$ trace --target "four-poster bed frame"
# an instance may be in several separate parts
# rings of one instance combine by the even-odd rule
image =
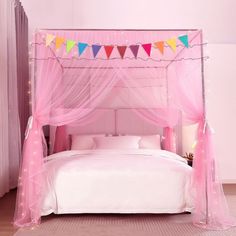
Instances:
[[[193,167],[195,170],[193,177],[196,193],[195,200],[194,224],[201,227],[218,229],[227,228],[235,224],[229,216],[227,211],[221,184],[216,181],[216,173],[211,168],[215,166],[214,157],[212,153],[211,139],[211,135],[206,116],[205,93],[204,70],[204,60],[203,45],[202,32],[196,29],[154,30],[130,29],[132,30],[122,29],[115,30],[109,29],[42,29],[36,36],[34,44],[35,48],[33,59],[35,61],[33,71],[32,91],[33,103],[33,117],[28,129],[29,135],[29,140],[26,139],[24,155],[29,158],[28,154],[31,150],[30,142],[33,140],[32,133],[39,134],[42,125],[63,126],[68,125],[69,122],[62,113],[61,117],[64,117],[65,121],[61,122],[57,118],[56,114],[49,115],[49,121],[42,121],[36,116],[35,107],[37,108],[40,98],[35,92],[39,92],[38,83],[43,82],[43,77],[42,70],[48,66],[45,61],[45,65],[41,62],[41,69],[38,76],[38,61],[48,60],[49,61],[55,59],[62,71],[62,77],[65,70],[82,70],[87,72],[95,70],[108,71],[118,70],[122,76],[127,77],[126,70],[133,69],[137,70],[142,69],[165,69],[165,73],[166,101],[165,105],[168,113],[169,106],[175,106],[180,107],[185,120],[189,120],[193,123],[198,123],[198,143],[195,152],[195,158]],[[182,53],[187,51],[184,48],[178,51],[172,59],[161,59],[154,59],[151,57],[144,59],[140,57],[135,57],[137,60],[147,62],[147,61],[159,63],[166,62],[165,66],[149,65],[151,66],[133,65],[122,65],[118,66],[114,63],[112,66],[100,64],[99,66],[79,64],[79,60],[86,60],[83,58],[71,57],[63,57],[59,52],[54,52],[50,46],[40,50],[39,47],[42,47],[42,43],[40,33],[53,33],[57,34],[61,32],[65,35],[70,35],[70,32],[82,33],[86,32],[93,33],[94,35],[106,32],[126,32],[130,33],[134,32],[146,32],[151,35],[154,32],[161,33],[164,35],[172,32],[187,33],[185,32],[197,33],[188,41],[190,43],[199,37],[197,45],[200,49],[200,54],[197,48],[190,57],[178,58]],[[198,99],[196,104],[192,103],[191,99],[185,103],[184,96],[179,100],[174,102],[169,100],[169,95],[178,93],[178,88],[170,87],[170,83],[173,83],[173,76],[176,72],[176,80],[181,77],[177,72],[169,71],[170,66],[177,62],[182,63],[185,61],[200,61],[199,71],[194,71],[194,78],[202,79],[195,84],[199,86],[200,82],[202,87],[192,88],[194,93],[199,95],[201,90],[202,97]],[[32,206],[37,205],[37,210],[33,211],[33,216],[27,213],[27,219],[24,211],[20,216],[21,208],[19,207],[15,217],[15,224],[20,226],[39,222],[39,207],[38,202],[33,202]],[[141,114],[160,123],[161,117],[154,117],[152,113],[156,108],[147,107],[147,111]],[[32,179],[25,177],[24,172],[27,172],[27,160],[24,160],[22,168],[22,174],[20,177],[26,183]],[[168,140],[165,141],[170,143],[174,121],[172,125],[162,125],[163,128],[167,126]],[[78,59],[78,65],[73,65],[63,64],[63,59],[70,60]],[[100,58],[100,60],[106,62],[121,59],[113,56],[113,58]],[[116,116],[118,109],[127,109],[124,107],[112,108],[115,112],[115,130],[117,123]],[[218,203],[221,207],[217,209],[211,204],[209,204],[209,199]],[[18,195],[18,201],[23,205],[24,201],[24,194]],[[27,193],[31,188],[23,186],[23,188],[18,190],[21,194],[24,188]],[[28,212],[32,211],[31,205],[26,201]],[[174,117],[169,112],[165,119],[167,120]],[[38,51],[42,57],[42,50],[45,50],[45,58],[38,56]],[[194,110],[189,110],[189,105],[197,105]],[[38,184],[39,174],[36,178],[33,182]],[[184,94],[187,100],[191,94]],[[174,69],[179,72],[179,68],[175,65]],[[203,194],[204,194],[204,199],[197,198]],[[50,79],[51,72],[45,71],[50,74],[46,76]],[[128,84],[126,88],[132,88],[132,85]],[[49,48],[51,56],[46,53]],[[185,64],[182,69],[188,69]],[[136,107],[129,108],[138,111]],[[116,46],[123,43],[118,42]],[[96,103],[93,104],[94,108],[96,107]],[[42,77],[42,81],[37,80]],[[117,86],[113,84],[113,89]],[[97,60],[95,59],[85,59],[88,60]],[[35,195],[40,194],[36,191]],[[154,115],[160,116],[159,113]],[[20,182],[19,187],[23,184]],[[71,121],[76,119],[68,119]],[[38,155],[34,151],[33,154]],[[189,48],[192,49],[192,44]],[[185,71],[184,76],[187,76]],[[174,81],[179,86],[178,82]],[[183,79],[187,82],[186,78]]]

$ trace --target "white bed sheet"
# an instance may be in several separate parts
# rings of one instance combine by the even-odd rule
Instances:
[[[76,213],[178,213],[192,210],[192,197],[191,184],[192,168],[188,166],[183,158],[173,153],[162,150],[139,149],[135,150],[93,150],[71,151],[62,152],[48,156],[45,160],[45,164],[43,184],[44,188],[43,201],[41,215],[47,215],[53,212],[57,214]]]

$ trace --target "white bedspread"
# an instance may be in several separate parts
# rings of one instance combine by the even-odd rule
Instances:
[[[161,150],[153,150],[139,149],[137,150],[99,150],[69,151],[58,153],[47,157],[45,161],[44,184],[43,182],[44,189],[42,209],[41,214],[46,215],[53,212],[58,214],[69,213],[177,213],[192,210],[191,198],[191,180],[192,168],[188,166],[183,158],[173,153]]]

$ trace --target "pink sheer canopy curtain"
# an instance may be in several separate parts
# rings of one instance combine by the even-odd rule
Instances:
[[[28,63],[28,53],[18,54],[19,47],[27,52],[27,47],[24,46],[28,44],[27,35],[27,30],[28,26],[27,22],[27,18],[21,5],[18,0],[12,0],[10,1],[4,0],[0,2],[0,32],[1,38],[0,57],[1,55],[0,66],[1,77],[0,84],[0,107],[1,111],[0,116],[1,116],[0,123],[0,196],[7,192],[12,188],[16,188],[17,183],[21,150],[20,126],[19,111],[19,92],[28,96],[28,88],[22,87],[18,80],[21,75],[28,84],[27,65],[25,69],[17,67],[23,61]],[[28,101],[26,106],[29,106]]]
[[[173,137],[173,129],[182,118],[183,124],[199,123],[197,145],[194,159],[193,190],[195,194],[195,209],[193,213],[193,223],[198,226],[209,229],[225,229],[235,224],[235,220],[230,217],[221,184],[214,163],[214,156],[212,148],[210,130],[204,113],[202,71],[202,35],[201,31],[132,31],[89,31],[85,30],[77,31],[41,31],[36,33],[33,51],[35,67],[33,90],[33,114],[29,121],[24,144],[23,157],[18,187],[17,202],[14,223],[17,227],[29,226],[40,223],[40,210],[42,195],[44,190],[41,182],[44,169],[42,125],[62,126],[74,123],[82,125],[90,120],[96,120],[99,115],[99,108],[108,107],[127,107],[144,119],[166,129],[166,149],[174,149],[172,141]],[[157,49],[153,48],[150,58],[140,45],[139,53],[136,58],[128,47],[123,60],[117,50],[113,50],[109,60],[102,47],[95,60],[92,50],[91,45],[134,45],[165,40],[173,37],[177,37],[188,33],[190,46],[186,49],[178,43],[175,54],[167,45],[163,56]],[[55,40],[50,46],[45,47],[45,37],[48,33],[65,39],[89,43],[82,55],[78,56],[78,48],[74,47],[68,54],[66,51],[66,43],[56,50]]]

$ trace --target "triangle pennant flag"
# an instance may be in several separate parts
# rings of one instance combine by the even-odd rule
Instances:
[[[94,57],[95,58],[96,57],[98,53],[101,48],[101,46],[99,45],[92,45],[92,49]]]
[[[131,45],[129,46],[135,58],[137,58],[139,47],[139,45]]]
[[[51,34],[47,34],[46,37],[46,47],[50,45],[55,38],[55,36]]]
[[[104,46],[105,51],[108,59],[109,59],[114,47],[115,46],[110,45],[108,46]]]
[[[61,37],[56,37],[56,49],[59,49],[63,43],[64,43],[65,39]]]
[[[163,55],[164,53],[164,41],[157,41],[159,42],[155,42],[154,45],[158,50],[159,48],[159,50]]]
[[[189,46],[188,35],[182,35],[184,36],[179,36],[178,38],[187,49]]]
[[[166,41],[166,42],[171,48],[175,53],[176,49],[176,38],[172,38]]]
[[[68,54],[74,46],[75,45],[75,41],[69,40],[67,40],[66,46],[66,50]]]
[[[148,44],[142,44],[142,46],[145,51],[150,58],[151,48],[152,44],[150,43]]]
[[[127,46],[117,46],[118,51],[122,59],[124,58],[124,55],[126,51]]]
[[[79,42],[78,45],[79,56],[82,54],[88,45],[87,43],[83,43]]]

